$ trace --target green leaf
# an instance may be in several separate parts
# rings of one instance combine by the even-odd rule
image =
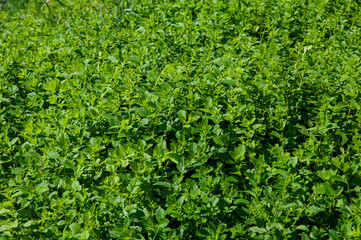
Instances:
[[[184,110],[180,110],[180,112],[179,110],[177,114],[179,118],[179,119],[183,124],[187,123],[187,112]]]
[[[329,197],[333,197],[334,195],[334,189],[332,187],[329,183],[324,183],[322,184],[325,190],[325,194]]]
[[[231,86],[236,84],[236,81],[233,79],[224,79],[226,80],[222,80],[222,82],[228,85],[232,85]]]
[[[164,212],[163,208],[159,207],[156,212],[156,218],[159,223],[162,223],[164,221],[165,217],[165,210]]]
[[[63,163],[64,166],[71,169],[75,170],[76,169],[75,162],[71,160],[65,160]]]
[[[348,182],[342,177],[343,176],[338,175],[333,175],[329,178],[332,180],[341,182],[346,183]]]
[[[58,135],[60,136],[58,138],[59,144],[59,146],[62,148],[67,148],[70,144],[69,138],[67,134],[66,133],[62,133]]]
[[[82,186],[80,185],[79,181],[75,180],[74,182],[73,180],[72,187],[75,191],[81,191],[82,190]]]
[[[82,232],[81,235],[81,239],[82,239],[86,240],[90,238],[90,234],[89,230],[86,230]]]
[[[0,210],[0,215],[5,216],[6,214],[11,215],[11,211],[8,209],[3,209],[5,208],[1,209]]]
[[[326,192],[325,188],[323,184],[319,184],[315,186],[314,187],[314,192],[317,194],[325,194]]]
[[[234,160],[243,160],[245,156],[246,150],[246,146],[242,144],[240,145],[235,149],[231,155]]]
[[[234,204],[236,205],[245,204],[243,205],[248,205],[250,202],[248,200],[244,199],[238,199],[234,201]]]
[[[301,240],[310,240],[309,236],[304,232],[303,232],[301,236]]]
[[[117,64],[120,62],[115,58],[117,57],[111,56],[107,58],[113,63]]]
[[[216,196],[212,196],[210,200],[212,207],[215,207],[218,202],[219,202],[219,198]]]
[[[177,164],[184,161],[182,159],[178,154],[174,153],[169,153],[168,155],[170,158],[170,160]]]
[[[18,220],[13,221],[15,222],[9,222],[11,223],[4,224],[0,226],[0,232],[9,230],[15,228],[19,227],[18,226]]]
[[[41,194],[48,191],[49,190],[48,183],[47,181],[43,181],[43,182],[37,185],[35,191],[36,189],[36,193]]]
[[[76,223],[73,223],[69,226],[71,230],[74,235],[82,232],[82,228],[80,224]]]
[[[154,185],[154,186],[158,186],[171,189],[171,184],[167,182],[165,182],[159,181],[161,182],[156,182]]]
[[[324,209],[318,206],[314,205],[311,205],[307,207],[306,210],[305,209],[307,215],[310,216],[314,216],[320,212],[324,211]]]
[[[29,227],[35,225],[36,225],[40,222],[35,220],[34,220],[30,220],[26,222],[26,224],[25,222],[23,226],[25,227]]]
[[[308,227],[304,225],[300,225],[296,227],[297,230],[308,231],[309,231]]]
[[[44,89],[49,91],[53,93],[55,92],[57,87],[58,81],[57,79],[52,79],[54,80],[50,80],[45,86]]]
[[[340,238],[337,231],[330,229],[329,231],[330,239],[335,240],[340,240]]]
[[[160,139],[160,141],[157,145],[157,153],[159,157],[163,157],[166,153],[167,152],[167,148],[166,141],[162,139]]]
[[[226,145],[225,144],[221,136],[217,136],[213,137],[214,142],[219,145],[222,146]]]

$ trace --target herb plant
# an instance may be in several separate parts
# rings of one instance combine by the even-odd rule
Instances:
[[[9,1],[1,4],[0,26],[0,239],[303,239],[361,239],[361,234],[361,61],[361,19],[360,2],[355,0],[211,0],[107,0]]]

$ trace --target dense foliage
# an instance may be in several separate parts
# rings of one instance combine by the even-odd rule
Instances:
[[[3,4],[0,16],[0,239],[315,239],[361,239],[361,61],[361,2],[352,0],[217,0],[51,1],[9,1]]]

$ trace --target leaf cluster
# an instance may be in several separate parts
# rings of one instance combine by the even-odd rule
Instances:
[[[360,161],[361,151],[361,80],[359,76],[361,69],[361,18],[359,2],[349,0],[291,0],[197,1],[193,0],[79,1],[8,1],[0,12],[0,239],[343,239],[359,239],[361,235]]]

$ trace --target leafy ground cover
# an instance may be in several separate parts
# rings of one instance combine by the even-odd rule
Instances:
[[[247,0],[211,1],[193,0],[77,1],[10,1],[2,6],[0,17],[0,239],[336,239],[361,239],[361,111],[361,62],[361,16],[359,1],[347,0],[328,1],[324,0]]]

